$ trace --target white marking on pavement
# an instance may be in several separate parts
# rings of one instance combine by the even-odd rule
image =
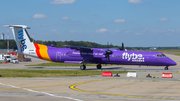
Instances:
[[[45,94],[50,96],[59,98],[63,98],[71,100],[80,101],[84,101],[82,100],[73,98],[64,96],[59,96],[49,93],[45,92],[41,92],[30,89],[18,87],[13,85],[0,83],[0,85],[9,86],[13,88],[15,88],[24,89],[24,90],[36,93],[40,93]]]

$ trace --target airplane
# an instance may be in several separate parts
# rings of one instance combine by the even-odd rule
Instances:
[[[77,46],[63,45],[67,48],[58,48],[50,46],[34,43],[30,40],[30,37],[26,29],[31,29],[25,25],[6,25],[6,27],[10,27],[12,30],[14,38],[15,41],[18,49],[17,52],[27,55],[31,56],[45,60],[54,62],[67,63],[78,63],[82,64],[80,67],[81,71],[86,69],[86,64],[89,63],[97,64],[97,69],[101,69],[102,68],[102,64],[108,64],[127,65],[137,65],[142,66],[140,65],[151,66],[165,66],[164,70],[166,70],[170,69],[167,67],[178,65],[174,61],[162,53],[161,52],[157,52],[137,51],[129,51],[125,50],[124,45],[125,44],[122,44],[122,48],[118,49],[107,49],[95,48],[81,47]]]

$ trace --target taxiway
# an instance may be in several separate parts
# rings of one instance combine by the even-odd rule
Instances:
[[[67,101],[124,101],[142,101],[146,100],[153,101],[157,101],[169,100],[171,101],[176,100],[180,100],[180,95],[179,97],[180,91],[180,76],[179,72],[180,70],[179,66],[180,62],[180,56],[170,55],[172,54],[166,54],[171,58],[177,62],[176,66],[169,67],[169,70],[164,70],[164,67],[151,67],[144,66],[140,67],[138,66],[120,66],[116,67],[110,66],[103,67],[103,70],[127,70],[136,71],[139,77],[133,78],[127,78],[125,74],[120,74],[120,77],[103,77],[100,75],[80,77],[46,77],[24,78],[3,78],[5,77],[0,78],[0,101],[17,101],[31,100],[36,101],[60,101],[58,100]],[[79,70],[79,67],[29,67],[23,66],[29,63],[21,63],[19,64],[1,64],[0,70],[1,69],[41,69],[54,69],[67,70],[71,69],[74,70]],[[162,73],[172,73],[174,78],[161,78]],[[96,67],[87,67],[87,70],[96,70]],[[146,74],[151,74],[152,78],[146,78]],[[39,63],[46,61],[40,60],[34,60]],[[33,62],[28,64],[33,64]]]

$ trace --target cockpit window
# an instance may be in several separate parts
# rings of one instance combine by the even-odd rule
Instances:
[[[155,56],[160,57],[166,57],[166,55],[162,54],[158,54]]]

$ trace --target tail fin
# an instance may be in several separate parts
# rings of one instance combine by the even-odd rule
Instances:
[[[26,30],[26,29],[30,29],[30,28],[24,25],[8,25],[6,26],[12,28],[12,32],[13,32],[14,39],[16,42],[17,47],[18,49],[17,51],[23,54],[29,55],[37,57],[36,53],[35,52],[36,49],[33,43],[30,39],[29,35]],[[34,53],[36,54],[31,54]]]

